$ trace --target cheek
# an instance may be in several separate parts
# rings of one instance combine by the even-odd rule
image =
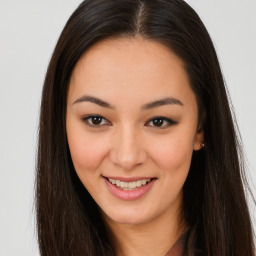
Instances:
[[[167,171],[170,175],[170,171],[174,176],[177,172],[183,172],[187,173],[189,169],[191,161],[191,159],[193,151],[193,146],[192,139],[179,138],[177,135],[174,139],[170,137],[169,139],[165,139],[165,141],[158,141],[161,143],[155,143],[155,146],[150,148],[152,148],[151,153],[151,155],[155,162],[161,169]]]
[[[88,171],[92,171],[96,170],[104,158],[105,155],[107,150],[104,142],[105,141],[98,138],[94,135],[89,135],[83,134],[82,136],[76,133],[70,132],[68,134],[68,142],[70,150],[72,160],[77,173],[83,173]]]
[[[167,194],[169,195],[167,200],[171,204],[175,203],[181,194],[182,189],[188,174],[191,162],[192,153],[193,153],[192,143],[189,142],[183,139],[184,140],[170,140],[170,142],[164,142],[156,146],[152,152],[151,150],[151,155],[154,160],[154,162],[161,171],[159,173],[159,177],[162,182],[161,185],[161,197],[165,198]]]

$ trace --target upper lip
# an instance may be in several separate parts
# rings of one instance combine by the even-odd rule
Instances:
[[[129,182],[141,180],[148,179],[153,179],[156,177],[132,177],[126,178],[128,177],[111,176],[103,176],[104,178],[118,180],[125,182]]]

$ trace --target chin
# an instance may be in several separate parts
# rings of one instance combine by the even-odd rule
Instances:
[[[136,209],[126,209],[122,208],[124,209],[117,209],[111,210],[106,213],[103,213],[103,218],[113,223],[127,225],[138,225],[147,223],[154,219],[154,215],[152,212],[151,214],[142,210]]]

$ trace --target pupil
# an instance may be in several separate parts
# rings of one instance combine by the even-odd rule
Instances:
[[[102,119],[101,117],[93,117],[92,119],[92,123],[95,125],[99,125],[101,123]]]
[[[156,126],[162,126],[163,122],[163,121],[164,120],[157,118],[153,120],[153,124]]]

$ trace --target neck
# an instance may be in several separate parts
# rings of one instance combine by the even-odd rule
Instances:
[[[185,232],[187,228],[179,211],[179,214],[164,216],[154,219],[149,222],[135,225],[129,224],[124,224],[116,223],[104,216],[105,221],[109,231],[110,240],[113,246],[117,256],[138,256],[136,255],[145,256],[162,256],[167,254],[170,249],[184,232]]]

